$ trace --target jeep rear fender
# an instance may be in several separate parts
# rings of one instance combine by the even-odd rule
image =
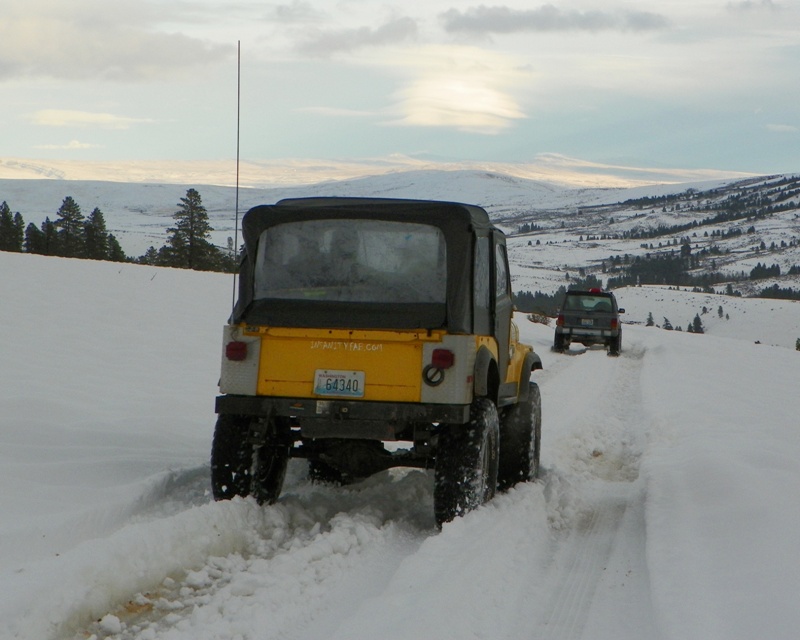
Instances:
[[[476,355],[474,379],[474,393],[475,397],[488,397],[496,402],[499,383],[499,377],[496,360],[491,351],[485,346],[481,346]]]

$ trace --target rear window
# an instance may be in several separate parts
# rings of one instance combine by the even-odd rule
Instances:
[[[564,304],[564,311],[590,312],[592,311],[607,312],[613,312],[613,307],[611,298],[607,296],[596,295],[567,295]]]
[[[318,300],[346,302],[413,303],[443,303],[446,299],[446,247],[443,233],[436,227],[423,224],[361,219],[324,219],[285,223],[268,228],[260,235],[255,272],[255,299],[272,298],[290,300]]]

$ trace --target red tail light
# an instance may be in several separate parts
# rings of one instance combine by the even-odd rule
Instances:
[[[611,321],[611,329],[617,329],[619,324],[619,323],[618,319],[614,318]]]
[[[448,369],[454,365],[455,356],[453,352],[447,349],[434,349],[432,355],[432,359],[431,363],[434,368],[443,370]]]
[[[564,324],[564,318],[563,314],[557,316],[556,325],[559,326],[563,326]]]
[[[225,353],[227,359],[233,361],[242,361],[246,359],[247,355],[247,343],[240,341],[233,341],[226,344]]]

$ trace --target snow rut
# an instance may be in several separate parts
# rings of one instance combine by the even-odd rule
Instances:
[[[653,616],[645,554],[644,498],[643,480],[639,480],[639,464],[646,438],[646,424],[639,381],[645,354],[643,348],[633,344],[618,358],[605,358],[599,353],[588,352],[570,361],[549,384],[555,385],[581,382],[582,411],[576,415],[561,411],[564,425],[551,445],[555,455],[544,479],[550,525],[558,532],[550,565],[541,583],[543,597],[537,608],[535,630],[528,636],[552,639],[616,638],[658,637],[651,627]],[[585,402],[587,394],[594,402]]]
[[[428,474],[412,472],[405,474],[382,474],[350,489],[312,486],[304,483],[296,484],[278,504],[260,509],[250,500],[205,505],[199,509],[209,511],[205,526],[224,527],[213,512],[224,509],[239,533],[206,557],[204,562],[177,567],[165,563],[166,574],[157,582],[104,609],[107,613],[95,614],[95,622],[59,637],[103,640],[141,640],[181,638],[228,638],[243,625],[259,629],[259,637],[302,638],[323,637],[376,586],[387,580],[401,560],[414,551],[433,530]],[[161,554],[167,555],[171,546],[182,543],[177,539],[167,543]],[[85,611],[70,616],[75,621],[89,613]],[[151,571],[158,558],[154,557],[147,562]],[[164,527],[165,519],[151,525]],[[148,536],[147,523],[142,532]]]

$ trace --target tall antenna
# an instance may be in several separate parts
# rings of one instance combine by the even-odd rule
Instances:
[[[240,261],[238,251],[239,199],[240,157],[240,118],[241,96],[241,41],[237,41],[237,108],[236,131],[236,176],[235,199],[235,230],[233,248],[234,255],[233,274],[232,309],[232,316],[235,309],[237,274],[238,266]]]

